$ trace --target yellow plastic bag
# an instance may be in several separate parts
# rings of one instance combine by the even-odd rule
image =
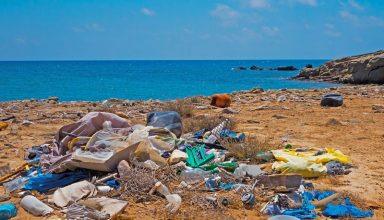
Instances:
[[[297,159],[292,161],[286,162],[281,161],[273,163],[272,168],[277,171],[281,172],[283,174],[294,173],[302,175],[304,177],[309,177],[307,178],[314,177],[318,177],[326,174],[327,170],[325,166],[321,164],[315,163],[300,159]]]
[[[349,158],[340,151],[330,148],[325,148],[326,153],[316,156],[313,155],[320,150],[318,149],[314,148],[304,152],[296,152],[296,149],[290,149],[272,150],[273,155],[278,162],[273,163],[273,169],[285,174],[288,173],[295,173],[303,175],[303,177],[317,177],[326,174],[327,170],[324,164],[330,161],[338,161],[345,164],[349,162]]]

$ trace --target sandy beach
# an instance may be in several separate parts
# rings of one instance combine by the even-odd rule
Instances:
[[[191,114],[183,118],[183,123],[187,124],[201,117],[218,116],[223,116],[235,122],[234,131],[243,132],[248,136],[253,136],[268,143],[273,148],[278,148],[288,143],[296,147],[329,147],[339,149],[350,158],[353,166],[351,174],[333,177],[327,176],[310,180],[318,188],[330,189],[349,192],[362,207],[373,209],[375,213],[374,219],[383,219],[384,213],[384,207],[382,201],[384,194],[384,166],[381,160],[384,150],[382,146],[384,142],[384,113],[374,112],[372,105],[384,105],[384,86],[374,85],[344,86],[338,88],[306,90],[280,90],[266,91],[255,89],[249,91],[235,92],[231,94],[232,104],[229,109],[214,108],[209,105],[210,97],[197,97],[185,99],[184,104],[191,107]],[[0,131],[1,164],[9,163],[12,169],[24,163],[25,150],[35,145],[50,143],[57,130],[62,126],[76,121],[89,112],[94,111],[114,112],[124,116],[133,124],[141,123],[145,125],[145,113],[155,110],[161,110],[170,103],[153,100],[145,101],[133,101],[112,99],[101,102],[62,102],[54,100],[23,100],[0,103],[0,118],[15,116],[5,130]],[[259,212],[245,210],[241,207],[232,206],[224,210],[205,210],[201,211],[189,203],[187,198],[174,218],[179,219],[183,218],[220,217],[242,219],[266,219]],[[160,201],[153,203],[135,203],[130,201],[121,219],[153,218],[160,219],[170,217],[162,210],[166,202]],[[328,93],[338,93],[343,95],[344,103],[342,107],[328,108],[319,105],[321,96]],[[19,207],[19,215],[13,219],[40,219],[27,213]],[[57,209],[54,216],[47,219],[56,219],[63,216]],[[217,193],[236,197],[230,193],[221,191]],[[13,197],[10,201],[18,204],[19,199]],[[45,202],[46,197],[38,195]]]

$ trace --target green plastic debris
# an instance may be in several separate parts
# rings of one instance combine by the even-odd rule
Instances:
[[[215,158],[215,155],[212,153],[208,155],[206,155],[204,149],[204,145],[197,147],[190,147],[186,148],[186,152],[188,156],[187,163],[190,166],[194,168],[200,167],[201,166],[209,162]]]
[[[239,164],[236,162],[218,162],[216,163],[204,165],[201,168],[207,171],[209,170],[213,170],[218,167],[226,170],[233,173],[236,168],[237,168]]]

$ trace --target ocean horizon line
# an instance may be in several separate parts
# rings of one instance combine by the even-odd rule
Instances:
[[[331,60],[331,58],[327,59],[326,58],[322,59],[312,59],[308,58],[304,59],[285,59],[281,58],[283,59],[131,59],[133,60],[125,59],[88,59],[90,60],[85,59],[73,60],[69,59],[57,60],[0,60],[0,62],[100,62],[119,61],[163,61],[167,62],[172,61],[324,61]]]

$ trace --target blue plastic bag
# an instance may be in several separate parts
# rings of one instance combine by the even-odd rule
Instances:
[[[366,211],[361,210],[352,204],[349,198],[345,198],[344,204],[336,205],[328,204],[323,212],[322,212],[324,216],[335,218],[342,217],[362,218],[371,217],[373,216],[373,211],[370,210]]]
[[[23,189],[28,190],[36,190],[39,192],[44,193],[50,190],[50,189],[63,187],[71,184],[78,181],[86,179],[89,177],[89,171],[82,170],[78,170],[70,172],[66,172],[58,174],[55,174],[51,173],[45,174],[43,173],[39,170],[38,176],[30,177],[28,181],[25,185]]]

